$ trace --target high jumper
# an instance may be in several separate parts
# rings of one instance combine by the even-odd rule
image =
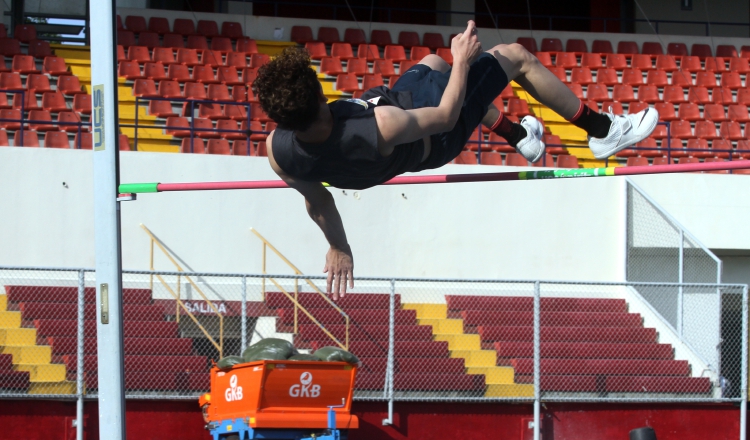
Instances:
[[[392,89],[381,86],[366,91],[360,99],[343,99],[328,104],[306,51],[292,47],[259,69],[253,88],[263,109],[279,126],[266,140],[270,165],[281,179],[304,196],[308,213],[323,232],[330,245],[323,271],[328,274],[327,290],[336,299],[346,293],[347,286],[353,289],[353,258],[343,225],[332,196],[321,182],[344,189],[362,189],[381,184],[403,173],[438,168],[450,162],[459,155],[473,131],[480,123],[506,137],[519,152],[532,162],[538,160],[544,153],[541,124],[533,118],[526,118],[519,124],[513,124],[491,103],[513,79],[536,99],[588,133],[589,147],[597,158],[605,158],[648,137],[658,123],[658,113],[651,108],[625,116],[597,113],[589,108],[531,54],[518,44],[498,45],[483,53],[475,23],[469,20],[466,30],[451,40],[452,68],[438,56],[430,54],[402,75]]]

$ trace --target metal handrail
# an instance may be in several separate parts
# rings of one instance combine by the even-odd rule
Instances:
[[[340,314],[344,317],[345,323],[345,340],[343,344],[303,306],[299,303],[298,299],[299,289],[298,284],[299,278],[294,280],[295,284],[294,297],[288,292],[272,277],[267,278],[295,305],[294,312],[294,333],[298,334],[298,310],[300,310],[309,318],[328,336],[337,344],[344,349],[348,350],[349,344],[349,335],[350,319],[348,315],[337,305],[308,278],[303,278],[320,296]],[[304,274],[264,237],[255,229],[251,227],[250,229],[262,242],[262,273],[267,275],[266,268],[266,259],[267,255],[266,248],[270,248],[276,255],[294,271],[295,275],[302,275]],[[266,299],[266,288],[265,282],[266,276],[262,280],[262,295],[265,302]]]
[[[153,277],[155,276],[167,290],[175,299],[177,303],[175,315],[178,323],[180,318],[180,308],[183,309],[219,352],[219,357],[223,357],[223,316],[218,309],[207,297],[192,279],[189,275],[177,274],[177,293],[172,289],[160,274],[155,274],[150,274],[150,289],[153,290]],[[213,337],[198,320],[180,298],[181,294],[180,290],[181,286],[180,280],[183,276],[199,294],[219,318],[219,339],[218,344]],[[154,243],[175,266],[178,272],[184,272],[184,270],[174,258],[171,254],[144,224],[139,224],[150,238],[150,270],[155,272],[154,263]]]

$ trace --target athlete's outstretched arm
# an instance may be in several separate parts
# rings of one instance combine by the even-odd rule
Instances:
[[[466,30],[451,41],[451,50],[454,62],[449,80],[438,107],[425,107],[406,111],[394,106],[388,106],[376,107],[375,113],[378,130],[378,146],[381,153],[389,154],[395,146],[417,140],[433,134],[451,130],[457,123],[466,91],[466,83],[470,65],[481,53],[481,44],[477,39],[476,28],[473,21],[469,21]]]
[[[348,280],[348,287],[353,289],[353,258],[341,218],[331,194],[321,183],[304,181],[294,178],[283,172],[274,159],[272,145],[273,131],[266,140],[269,161],[273,170],[291,187],[295,189],[304,196],[308,213],[312,219],[321,229],[330,245],[323,272],[327,274],[327,293],[332,293],[334,300],[345,296]]]

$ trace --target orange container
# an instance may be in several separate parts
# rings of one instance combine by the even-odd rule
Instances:
[[[357,368],[344,362],[289,361],[257,361],[236,365],[228,370],[221,370],[216,367],[211,368],[211,392],[201,397],[198,402],[203,409],[206,422],[220,422],[224,420],[242,418],[251,428],[327,428],[327,414],[329,406],[344,406],[336,409],[336,429],[358,429],[358,418],[350,414],[352,396]]]

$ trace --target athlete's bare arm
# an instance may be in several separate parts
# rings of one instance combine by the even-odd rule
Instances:
[[[394,106],[375,107],[375,115],[378,128],[378,147],[381,153],[385,156],[389,155],[395,146],[415,141],[430,135],[451,130],[457,122],[464,99],[467,79],[470,64],[482,53],[481,43],[477,39],[476,29],[474,21],[469,21],[466,30],[454,38],[451,43],[451,50],[454,62],[450,78],[438,107],[428,107],[409,110],[404,110]]]
[[[326,263],[323,271],[328,274],[327,281],[327,293],[332,293],[335,300],[345,295],[348,281],[348,287],[353,289],[353,259],[351,250],[347,240],[343,224],[331,193],[320,183],[303,181],[292,177],[283,172],[274,159],[272,143],[273,131],[266,140],[269,161],[273,170],[291,187],[295,189],[304,196],[308,213],[312,219],[321,229],[330,245],[330,248],[326,256]]]

